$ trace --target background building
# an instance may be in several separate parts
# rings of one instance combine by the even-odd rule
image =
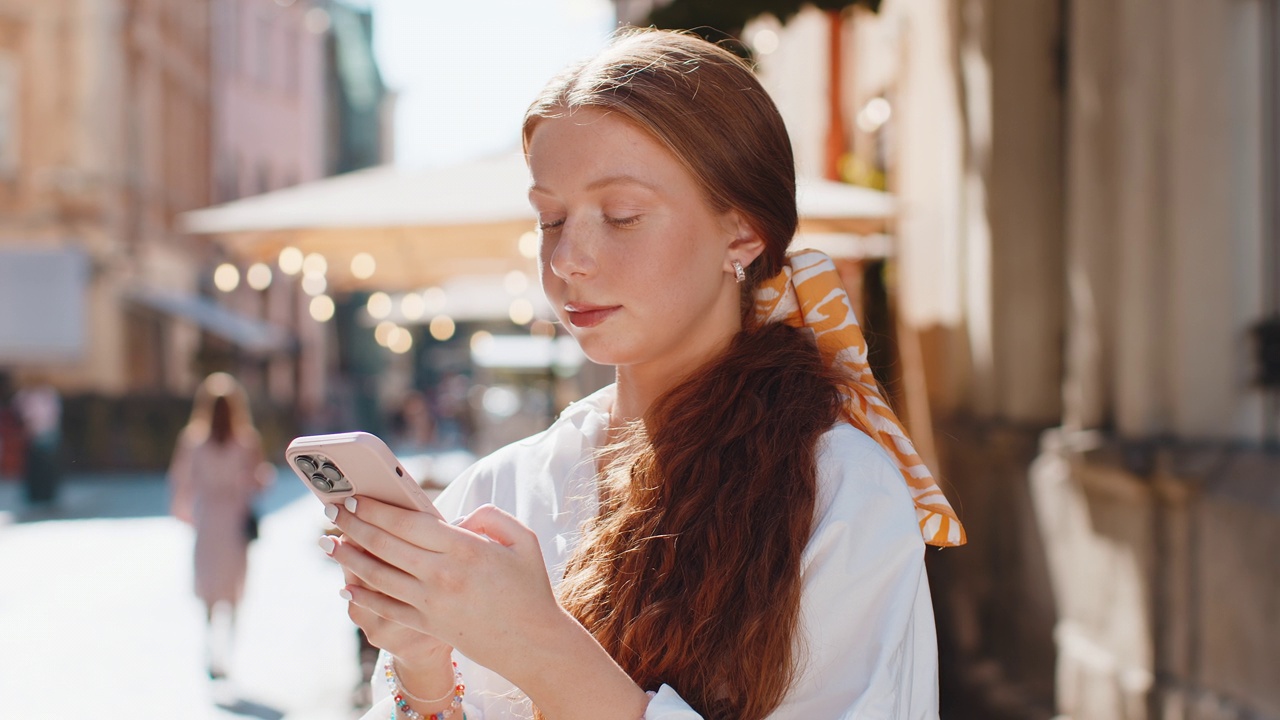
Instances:
[[[387,99],[369,46],[369,12],[326,0],[112,0],[101,2],[0,0],[0,308],[0,367],[18,387],[49,382],[60,390],[65,401],[66,461],[98,469],[164,466],[194,385],[210,370],[231,370],[243,376],[266,415],[284,418],[290,410],[317,413],[325,400],[325,330],[306,313],[308,298],[293,279],[279,275],[261,291],[242,283],[226,294],[214,287],[213,269],[225,259],[217,247],[181,232],[175,219],[185,211],[286,187],[336,171],[381,161],[389,147],[385,127],[366,118],[384,116]],[[353,77],[365,83],[363,95],[350,92]]]
[[[900,342],[914,337],[924,367],[923,402],[903,408],[918,429],[922,411],[930,417],[940,474],[970,532],[968,547],[929,555],[943,650],[944,717],[1090,718],[1280,718],[1279,571],[1268,550],[1280,537],[1274,355],[1267,354],[1280,291],[1276,219],[1276,105],[1280,50],[1275,3],[1235,1],[967,0],[884,0],[877,13],[855,8],[839,15],[842,114],[830,111],[832,17],[809,9],[784,26],[766,17],[749,24],[743,33],[792,128],[801,168],[819,158],[832,116],[845,124],[847,169],[882,168],[900,207],[888,271]]]
[[[10,319],[0,362],[55,381],[67,391],[142,392],[186,387],[189,370],[179,361],[196,343],[194,332],[160,332],[155,323],[130,311],[130,291],[158,289],[189,294],[194,276],[192,259],[169,230],[174,214],[209,201],[209,113],[208,2],[84,3],[55,1],[0,3],[3,50],[4,186],[0,231],[7,277],[4,306],[24,309],[21,319]],[[37,282],[33,264],[56,268],[54,286]],[[45,325],[62,326],[62,333],[20,334],[18,330]]]

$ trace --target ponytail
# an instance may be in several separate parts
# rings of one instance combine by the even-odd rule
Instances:
[[[602,478],[602,508],[566,569],[560,600],[643,689],[669,684],[706,718],[764,719],[782,700],[794,679],[801,590],[801,558],[813,528],[817,481],[816,442],[839,418],[838,380],[805,331],[776,323],[740,332],[722,354],[654,402],[643,423],[628,435]]]

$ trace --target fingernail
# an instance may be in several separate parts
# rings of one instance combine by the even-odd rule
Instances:
[[[344,505],[347,510],[352,513],[356,513],[357,504],[357,500],[353,497],[349,497],[345,500]]]
[[[319,538],[318,543],[321,549],[328,555],[332,555],[336,547],[336,541],[332,538],[328,536],[323,536]]]
[[[335,521],[339,511],[338,507],[335,505],[326,505],[324,511],[326,516],[331,522]]]
[[[352,600],[352,594],[345,588],[340,589],[338,594],[343,600],[350,601]]]

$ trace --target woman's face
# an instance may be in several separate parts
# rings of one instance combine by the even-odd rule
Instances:
[[[543,288],[561,322],[594,362],[637,370],[646,368],[675,378],[695,368],[725,344],[740,327],[739,292],[729,263],[735,258],[748,265],[755,253],[743,253],[741,236],[752,233],[736,212],[715,212],[707,202],[697,182],[666,147],[628,120],[594,109],[581,109],[570,116],[538,120],[528,144],[528,159],[533,180],[529,198],[538,216],[542,238],[539,261]]]

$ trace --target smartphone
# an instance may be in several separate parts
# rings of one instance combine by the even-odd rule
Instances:
[[[310,490],[326,504],[341,504],[345,498],[354,495],[365,496],[406,509],[424,511],[442,517],[419,484],[414,480],[381,439],[366,432],[345,433],[297,437],[288,445],[285,454],[287,463]]]

